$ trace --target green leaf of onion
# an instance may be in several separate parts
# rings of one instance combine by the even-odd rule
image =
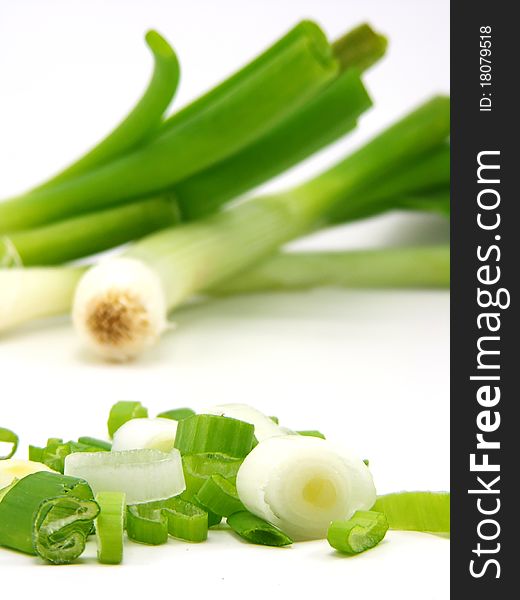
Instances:
[[[256,544],[279,547],[286,546],[292,544],[293,540],[281,530],[260,518],[246,511],[234,513],[228,517],[227,522],[231,529],[241,537],[249,542]]]
[[[434,533],[450,533],[450,492],[442,492],[414,491],[416,492],[401,492],[378,496],[372,510],[384,513],[391,529],[400,530],[407,530]]]
[[[112,438],[116,430],[127,421],[137,418],[144,418],[148,417],[148,410],[140,402],[134,401],[119,401],[113,405],[110,411],[107,424],[109,436]]]
[[[163,412],[158,414],[157,417],[170,419],[178,421],[192,416],[196,414],[192,409],[188,408],[178,408]]]
[[[125,512],[126,507],[125,500],[125,494],[121,492],[98,492],[95,498],[100,510],[96,520],[96,533],[98,562],[105,564],[121,564],[123,555]]]
[[[357,511],[351,519],[342,521],[334,521],[330,524],[327,535],[327,539],[330,545],[337,550],[349,554],[357,554],[374,547],[383,539],[389,527],[385,516],[383,513],[371,511]]]
[[[0,427],[0,449],[5,443],[8,447],[7,454],[0,454],[0,460],[6,460],[11,458],[15,453],[18,447],[19,441],[18,435],[9,429]]]

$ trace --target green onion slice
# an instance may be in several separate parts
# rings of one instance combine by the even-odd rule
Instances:
[[[73,441],[65,442],[59,438],[49,438],[44,448],[33,446],[29,446],[29,459],[35,461],[40,462],[52,469],[60,473],[64,473],[64,463],[66,456],[74,452],[99,452],[106,451],[106,443],[90,438],[80,438],[77,443]],[[92,440],[92,443],[86,443],[79,440]],[[100,444],[104,444],[102,448]]]
[[[6,460],[11,458],[15,453],[18,447],[19,439],[17,435],[12,431],[8,429],[0,427],[0,448],[2,448],[5,443],[8,447],[6,454],[0,454],[0,460]]]
[[[125,494],[121,492],[99,492],[96,496],[96,502],[98,503],[100,511],[96,521],[96,536],[98,548],[97,553],[99,562],[105,564],[121,564],[123,555],[125,512]]]
[[[327,539],[332,547],[342,552],[350,554],[357,554],[374,547],[384,538],[389,526],[386,518],[383,513],[371,511],[357,511],[351,519],[334,521],[330,524],[327,535]]]
[[[111,443],[104,440],[100,440],[100,439],[87,436],[83,436],[78,438],[78,443],[83,444],[92,448],[99,448],[100,450],[109,451],[111,450]]]
[[[144,418],[148,417],[148,410],[140,402],[134,401],[119,401],[111,407],[107,425],[110,438],[112,438],[116,430],[127,421],[136,418]]]
[[[43,558],[57,564],[72,562],[84,551],[86,539],[92,528],[94,519],[98,512],[98,507],[93,498],[92,490],[85,481],[51,472],[39,472],[27,476],[16,482],[3,497],[0,503],[0,545],[33,555],[37,554]]]
[[[127,533],[130,539],[143,543],[155,545],[165,543],[169,535],[186,541],[201,542],[207,539],[208,525],[208,514],[196,505],[177,497],[173,497],[163,501],[137,505],[128,507],[127,514]]]
[[[391,529],[435,533],[450,533],[450,492],[438,492],[418,491],[395,493],[379,496],[372,510],[384,513]]]
[[[103,491],[125,492],[127,504],[137,504],[166,499],[180,494],[185,488],[181,457],[178,451],[174,450],[170,453],[164,453],[158,450],[150,449],[137,450],[87,453],[72,453],[65,458],[65,474],[80,477],[88,481],[95,493]]]
[[[297,431],[298,434],[304,436],[321,438],[322,439],[326,439],[325,435],[319,431],[315,430],[300,430],[302,431]]]
[[[293,540],[278,528],[250,513],[246,511],[243,511],[232,514],[227,520],[228,524],[234,532],[244,539],[255,544],[280,547],[292,544]]]
[[[178,421],[185,419],[192,416],[196,414],[191,408],[182,408],[174,409],[167,411],[161,413],[157,415],[157,417],[170,419]]]
[[[234,483],[239,469],[242,463],[242,459],[235,458],[219,453],[204,453],[185,456],[182,458],[183,468],[186,484],[186,495],[195,496],[207,479],[213,475],[218,474]]]
[[[204,507],[216,514],[228,517],[236,512],[245,511],[245,508],[239,498],[235,485],[220,475],[216,474],[208,478],[197,493],[196,498],[200,503]]]
[[[179,421],[175,442],[175,447],[184,455],[204,453],[220,453],[237,458],[243,458],[250,452],[253,446],[254,432],[254,426],[248,423],[227,417],[203,414],[205,415],[195,415]]]

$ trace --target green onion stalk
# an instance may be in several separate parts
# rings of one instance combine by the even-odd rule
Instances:
[[[334,207],[358,197],[367,184],[397,171],[410,163],[411,159],[428,153],[447,138],[449,127],[449,99],[437,96],[417,109],[375,138],[359,150],[319,176],[295,188],[275,195],[260,197],[199,221],[153,234],[130,247],[119,257],[106,260],[88,271],[77,286],[73,309],[73,319],[80,336],[103,357],[114,360],[124,360],[137,356],[156,341],[167,325],[167,314],[191,296],[214,286],[264,259],[289,241],[318,229],[327,223],[327,216]]]
[[[329,83],[335,79],[339,71],[339,65],[324,34],[316,24],[304,20],[259,57],[225,82],[171,118],[150,141],[134,150],[112,158],[109,162],[58,183],[37,189],[0,204],[0,233],[8,233],[31,228],[76,215],[152,194],[170,187],[181,180],[235,153],[275,126]]]

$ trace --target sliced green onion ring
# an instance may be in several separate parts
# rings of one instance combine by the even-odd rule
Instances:
[[[327,535],[327,540],[332,547],[341,552],[349,554],[357,554],[374,547],[384,538],[389,527],[386,517],[383,513],[371,511],[357,511],[350,520],[344,520],[334,521],[330,524]]]
[[[138,504],[170,498],[179,494],[185,489],[185,484],[180,453],[174,450],[167,454],[153,449],[142,449],[118,452],[74,453],[67,456],[65,460],[65,474],[83,478],[90,484],[95,493],[103,491],[125,492],[127,504]]]
[[[97,556],[100,563],[107,564],[121,564],[123,556],[125,514],[125,494],[121,492],[99,492],[96,496],[96,502],[98,503],[100,511],[96,521]]]
[[[390,529],[399,530],[406,530],[433,533],[450,533],[450,492],[443,492],[416,491],[386,494],[378,497],[372,510],[384,513],[388,521]]]
[[[228,517],[236,512],[244,511],[246,509],[239,498],[235,485],[220,475],[216,474],[208,478],[197,493],[196,498],[202,506],[207,507],[207,509],[216,514],[224,517]]]
[[[132,419],[139,418],[144,418],[148,417],[148,410],[140,402],[134,401],[119,401],[112,406],[109,416],[107,425],[110,438],[112,438],[117,429],[126,422]]]
[[[0,454],[0,460],[6,460],[11,458],[15,453],[18,447],[19,441],[18,435],[9,429],[0,427],[0,448],[2,448],[5,443],[9,446],[7,454]]]
[[[234,532],[244,539],[252,543],[256,544],[279,547],[292,544],[293,540],[278,528],[250,513],[246,511],[233,513],[227,520],[228,524]]]
[[[219,453],[202,453],[192,455],[184,456],[182,460],[183,464],[183,468],[186,484],[186,495],[195,496],[207,479],[213,475],[218,474],[234,483],[239,469],[242,463],[242,459],[235,458]]]
[[[226,417],[206,414],[192,416],[179,421],[175,442],[175,447],[184,455],[204,453],[220,453],[237,458],[243,458],[250,452],[253,446],[254,434],[254,426],[249,423]]]

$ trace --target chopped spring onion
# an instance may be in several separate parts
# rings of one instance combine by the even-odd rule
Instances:
[[[107,424],[109,435],[112,438],[117,429],[129,420],[139,418],[144,418],[148,417],[148,410],[140,402],[134,401],[119,401],[113,405],[110,411]]]
[[[332,46],[334,54],[338,59],[343,70],[355,67],[361,70],[366,70],[379,60],[385,53],[387,48],[388,42],[386,37],[373,31],[369,24],[363,23],[345,34],[334,42]]]
[[[90,447],[96,447],[102,450],[106,451],[110,451],[112,446],[110,442],[87,436],[83,436],[78,438],[78,443],[86,445]]]
[[[157,415],[157,417],[162,418],[171,419],[177,421],[190,417],[196,414],[192,409],[188,408],[179,408],[163,412]]]
[[[190,416],[178,422],[175,446],[183,455],[207,453],[219,453],[236,458],[242,458],[248,454],[253,446],[254,434],[254,428],[250,423],[226,417],[207,414]]]
[[[18,435],[9,429],[0,427],[0,450],[5,446],[7,446],[7,451],[4,455],[0,452],[0,460],[6,460],[11,458],[15,454],[18,447],[19,441]],[[0,489],[2,486],[0,482]]]
[[[416,492],[401,492],[378,496],[372,510],[384,513],[388,521],[390,529],[401,530],[407,530],[434,533],[450,533],[450,492],[424,492],[418,491]]]
[[[0,545],[29,554],[37,555],[58,565],[71,562],[81,555],[85,547],[86,539],[91,530],[99,509],[93,498],[92,491],[86,482],[76,478],[48,472],[38,472],[27,476],[17,482],[3,498],[0,503]]]
[[[316,430],[300,430],[302,431],[297,431],[298,434],[303,436],[318,437],[316,438],[326,439],[325,435],[322,433]]]
[[[14,252],[23,266],[58,264],[94,254],[123,244],[135,240],[160,229],[174,225],[179,219],[178,210],[173,199],[166,196],[133,202],[128,205],[80,215],[25,231],[15,232],[0,240],[0,263]]]
[[[376,546],[384,537],[389,527],[384,513],[369,511],[358,511],[348,520],[338,521],[334,521],[330,524],[327,535],[327,539],[330,545],[337,550],[349,554],[357,554],[372,548]]]
[[[100,510],[95,523],[96,527],[97,550],[98,562],[105,564],[118,564],[122,563],[123,553],[125,514],[126,507],[125,500],[125,494],[120,492],[98,492],[95,498]]]
[[[244,460],[239,470],[236,481],[239,497],[247,510],[280,528],[295,540],[322,539],[326,537],[328,526],[332,520],[348,519],[358,510],[368,510],[373,506],[376,497],[374,484],[370,472],[363,461],[322,439],[296,435],[272,437],[258,444]]]
[[[336,77],[340,67],[321,29],[314,23],[303,21],[257,59],[215,89],[170,119],[147,144],[96,168],[57,185],[34,190],[0,204],[0,233],[26,229],[81,213],[124,202],[130,198],[143,197],[169,187],[188,176],[229,156],[246,146],[283,119]]]
[[[449,99],[437,96],[375,138],[361,149],[321,175],[294,189],[272,196],[268,196],[249,201],[200,221],[156,233],[133,245],[120,257],[109,259],[86,272],[77,287],[73,310],[74,323],[83,340],[105,358],[124,360],[138,355],[157,340],[166,327],[166,312],[173,309],[195,293],[214,286],[267,256],[283,244],[320,226],[329,211],[368,183],[408,164],[411,159],[436,147],[449,133]]]
[[[150,82],[142,97],[125,118],[110,134],[80,159],[43,185],[38,189],[51,187],[84,173],[117,157],[133,149],[141,144],[158,130],[164,113],[171,101],[177,89],[180,73],[180,68],[178,60],[173,50],[165,39],[157,31],[149,30],[145,36],[145,40],[154,57],[154,69]]]
[[[235,485],[230,481],[218,474],[214,474],[206,480],[197,493],[196,498],[200,504],[212,512],[223,517],[228,517],[235,512],[244,511],[245,509],[239,498]]]
[[[52,471],[52,469],[38,461],[15,459],[10,458],[5,460],[0,463],[0,490],[11,484],[15,480],[19,480],[31,474],[41,471]]]
[[[200,454],[186,455],[182,458],[186,487],[185,496],[189,499],[195,496],[207,479],[213,475],[218,474],[234,483],[239,469],[242,463],[242,459],[235,458],[219,453],[204,453]]]
[[[98,443],[92,445],[80,442],[70,441],[65,443],[62,439],[56,438],[50,438],[44,448],[40,448],[35,446],[29,446],[29,459],[40,462],[46,465],[53,470],[63,474],[65,457],[74,452],[101,452],[107,449],[100,447]]]
[[[387,248],[374,250],[317,252],[282,252],[252,269],[224,282],[207,292],[211,295],[222,296],[276,291],[287,292],[324,286],[355,288],[448,288],[450,281],[450,250],[448,244],[429,247]]]
[[[102,491],[110,491],[125,492],[127,504],[139,504],[168,498],[180,494],[185,488],[181,457],[178,451],[173,450],[167,454],[153,449],[142,449],[118,452],[76,453],[69,454],[65,459],[65,474],[85,479],[91,486],[95,493]]]
[[[241,537],[249,542],[256,544],[278,547],[286,546],[292,544],[293,540],[286,534],[278,528],[255,515],[245,511],[235,513],[228,517],[227,522],[231,529]]]
[[[156,449],[166,453],[171,451],[174,447],[177,425],[177,421],[163,418],[138,418],[129,420],[116,430],[113,437],[112,451],[120,451],[147,448]]]
[[[240,420],[249,423],[253,425],[255,438],[259,442],[270,437],[295,433],[290,430],[280,426],[276,423],[271,418],[260,411],[246,404],[234,403],[229,404],[223,404],[210,407],[205,412],[209,414],[218,415]]]
[[[208,525],[208,514],[197,506],[180,498],[176,497],[159,502],[143,504],[128,507],[127,516],[127,533],[129,538],[138,542],[154,545],[165,543],[169,535],[184,540],[194,542],[201,542],[207,539]]]

